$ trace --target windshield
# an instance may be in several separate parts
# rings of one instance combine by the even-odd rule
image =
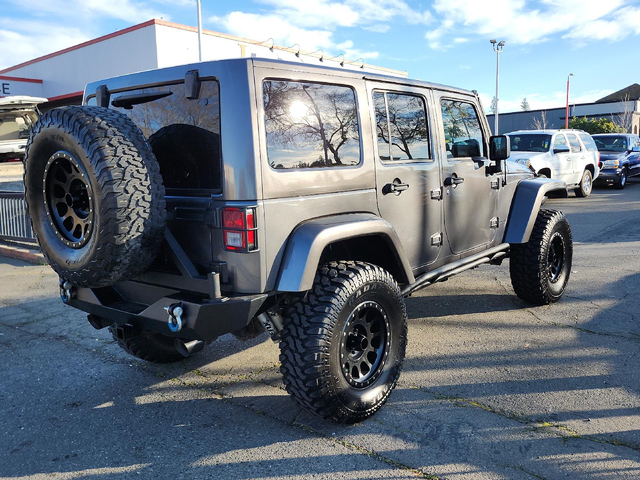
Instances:
[[[549,151],[551,140],[551,135],[545,134],[513,134],[509,136],[511,143],[511,150],[514,152],[524,151],[531,152],[545,152]]]
[[[622,152],[627,151],[627,138],[623,136],[600,136],[598,137],[594,137],[595,142],[599,151],[607,151]]]

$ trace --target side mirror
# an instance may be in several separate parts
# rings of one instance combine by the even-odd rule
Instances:
[[[633,146],[630,151],[633,152],[640,152],[640,147],[636,146]]]
[[[555,154],[562,153],[569,153],[570,151],[569,147],[561,146],[563,147],[556,147],[553,149],[553,153]]]
[[[493,161],[498,161],[505,160],[509,157],[511,152],[510,143],[510,137],[503,135],[498,136],[490,136],[490,154],[489,158]]]

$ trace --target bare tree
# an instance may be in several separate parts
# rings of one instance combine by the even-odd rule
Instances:
[[[547,124],[546,111],[542,111],[540,117],[541,118],[534,118],[532,124],[532,128],[538,130],[544,130],[547,128]]]
[[[626,94],[620,102],[621,112],[617,116],[611,115],[611,119],[622,131],[626,133],[630,133],[632,128],[634,111],[633,107],[628,94]]]

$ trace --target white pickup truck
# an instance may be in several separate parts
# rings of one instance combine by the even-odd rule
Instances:
[[[0,98],[0,162],[6,161],[10,159],[22,159],[31,127],[36,121],[38,117],[37,105],[47,101],[46,98],[26,96],[10,96],[8,97]]]
[[[526,166],[535,171],[537,175],[564,181],[569,189],[574,189],[577,196],[586,197],[591,193],[593,182],[598,176],[600,171],[599,166],[600,155],[594,141],[590,135],[582,130],[568,129],[569,130],[524,130],[507,133],[511,143],[511,154],[508,160]]]

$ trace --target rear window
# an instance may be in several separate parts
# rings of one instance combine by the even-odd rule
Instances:
[[[358,118],[355,93],[350,87],[315,83],[283,81],[264,81],[263,86],[263,96],[268,160],[271,167],[277,169],[332,168],[354,166],[360,164],[360,144]]]
[[[201,82],[200,94],[197,99],[187,99],[184,84],[168,85],[134,90],[112,94],[110,98],[111,107],[127,115],[141,130],[147,139],[159,163],[164,184],[168,194],[206,195],[221,191],[220,101],[218,81],[209,80]],[[87,103],[95,105],[95,97]],[[134,95],[140,97],[132,101]]]

